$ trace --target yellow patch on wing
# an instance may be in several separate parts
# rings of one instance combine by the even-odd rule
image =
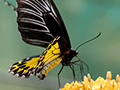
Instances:
[[[42,62],[43,63],[49,62],[49,61],[59,57],[61,54],[58,42],[57,41],[60,37],[56,38],[55,38],[51,44],[49,44],[46,50],[47,51],[44,51],[41,58],[40,59],[40,63],[37,65],[40,66]]]
[[[39,59],[40,59],[40,55],[37,56],[29,57],[22,60],[18,62],[13,64],[10,68],[10,70],[9,68],[10,72],[13,72],[13,75],[18,74],[19,78],[20,77],[24,75],[27,79],[29,77],[32,72],[36,67]]]
[[[47,74],[50,70],[56,66],[62,61],[61,52],[59,46],[59,44],[57,40],[61,38],[59,36],[58,38],[55,38],[51,44],[50,43],[46,50],[45,52],[44,50],[42,57],[40,59],[40,63],[39,61],[38,67],[36,71],[36,74],[37,72],[40,79],[44,79]]]

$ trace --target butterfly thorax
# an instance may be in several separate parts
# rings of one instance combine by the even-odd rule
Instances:
[[[66,66],[70,65],[70,60],[71,62],[72,58],[78,54],[78,52],[74,50],[69,50],[65,52],[63,56],[62,54],[62,59],[63,57],[62,62],[61,60],[62,65]]]

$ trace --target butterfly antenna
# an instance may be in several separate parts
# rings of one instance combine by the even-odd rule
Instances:
[[[4,0],[5,4],[12,8],[14,11],[17,11],[17,8],[10,3],[6,0]]]
[[[76,50],[83,45],[89,42],[94,40],[100,36],[101,35],[101,31],[97,36],[81,44],[76,48]]]

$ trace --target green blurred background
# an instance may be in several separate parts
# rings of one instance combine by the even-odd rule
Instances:
[[[79,52],[78,57],[82,60],[88,65],[90,70],[89,71],[91,75],[92,78],[95,79],[99,76],[101,76],[105,78],[106,73],[108,70],[112,71],[112,78],[115,78],[117,74],[120,74],[120,0],[54,0],[54,1],[60,12],[66,26],[71,41],[72,47],[74,50],[80,44],[96,36],[99,32],[103,32],[101,36],[95,40],[79,48],[78,51]],[[39,47],[26,44],[21,39],[20,33],[18,31],[16,21],[16,15],[14,11],[9,7],[4,4],[3,0],[0,0],[0,86],[1,90],[16,90],[14,89],[21,90],[57,90],[58,88],[57,74],[61,67],[61,64],[56,67],[48,73],[47,77],[42,81],[38,80],[38,78],[34,76],[29,77],[31,78],[26,79],[22,77],[23,78],[18,78],[18,77],[8,73],[8,69],[10,65],[26,57],[31,56],[37,55],[41,54],[44,50],[44,48]],[[70,82],[73,81],[73,77],[72,72],[69,67],[65,67],[60,76],[62,87],[66,82]],[[75,69],[78,80],[80,80],[80,74],[79,67],[76,66]],[[10,2],[14,5],[16,5],[16,1],[14,0],[7,0]],[[74,60],[78,60],[75,57]]]

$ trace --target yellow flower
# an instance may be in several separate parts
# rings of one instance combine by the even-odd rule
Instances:
[[[119,75],[116,76],[116,80],[112,79],[114,80],[111,80],[112,76],[112,75],[110,71],[108,71],[106,75],[106,79],[102,78],[103,77],[98,77],[95,81],[91,79],[90,75],[88,74],[87,78],[85,75],[84,77],[84,81],[79,82],[77,81],[70,83],[72,84],[66,83],[64,86],[64,88],[58,90],[120,90],[120,79]]]

